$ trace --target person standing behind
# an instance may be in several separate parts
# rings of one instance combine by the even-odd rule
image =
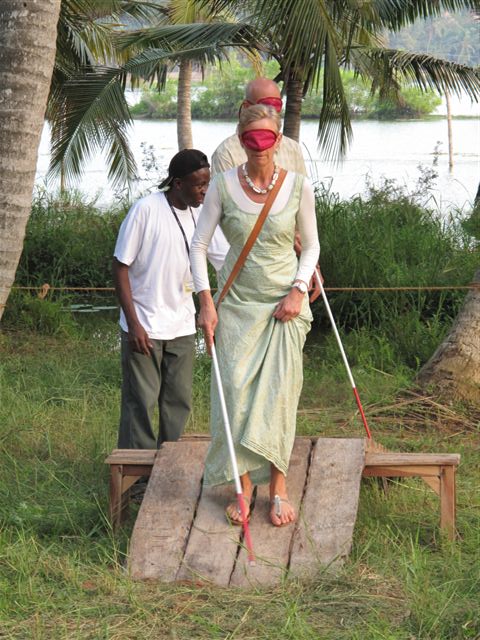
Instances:
[[[262,104],[270,106],[280,113],[283,105],[278,85],[271,79],[260,77],[251,81],[246,85],[245,98],[240,107],[239,116],[243,110],[256,104]],[[240,143],[238,135],[235,133],[222,142],[213,153],[211,165],[212,176],[243,164],[247,161],[247,156]],[[288,170],[306,176],[307,174],[305,165],[300,145],[293,139],[283,136],[276,152],[275,159],[278,165]]]
[[[116,291],[121,307],[120,323],[121,331],[122,390],[120,423],[118,437],[118,448],[147,449],[159,448],[164,441],[177,440],[182,433],[191,409],[192,378],[195,337],[195,309],[192,297],[193,285],[189,262],[189,248],[198,216],[210,179],[209,160],[201,151],[190,149],[178,152],[170,162],[168,176],[159,187],[167,192],[158,191],[140,199],[132,207],[121,225],[114,253],[113,270]],[[228,246],[223,236],[217,233],[210,246],[208,256],[216,270],[222,266]],[[157,404],[159,409],[159,433],[155,435],[152,420],[153,412]]]

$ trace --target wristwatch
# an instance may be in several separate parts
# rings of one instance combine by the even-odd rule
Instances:
[[[308,287],[306,283],[300,280],[295,280],[292,286],[293,287],[297,288],[300,292],[304,294],[307,293],[308,289]]]

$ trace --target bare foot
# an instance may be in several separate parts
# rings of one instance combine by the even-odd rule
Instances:
[[[242,488],[242,495],[245,506],[246,516],[248,521],[250,514],[250,507],[253,490],[253,486],[248,473],[246,473],[240,477]],[[233,500],[226,508],[226,514],[227,518],[232,524],[239,525],[243,524],[243,517],[237,500]]]
[[[279,527],[293,523],[296,519],[295,511],[287,497],[280,497],[277,493],[273,498],[271,502],[270,518],[273,525]]]
[[[272,464],[271,467],[270,494],[271,503],[270,518],[273,525],[278,527],[290,524],[296,521],[296,517],[295,510],[289,501],[288,496],[286,482],[286,478],[284,474]]]
[[[228,505],[226,509],[226,514],[227,518],[232,524],[239,525],[243,525],[243,519],[237,499]],[[247,496],[243,495],[242,496],[245,504],[247,521],[249,520],[250,514],[250,500]]]

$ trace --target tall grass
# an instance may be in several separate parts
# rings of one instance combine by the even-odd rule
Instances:
[[[459,213],[446,219],[438,215],[429,199],[429,188],[434,175],[427,169],[422,169],[417,187],[410,194],[388,179],[380,188],[369,187],[366,195],[347,202],[327,190],[319,188],[316,201],[318,224],[322,246],[321,265],[327,287],[354,287],[454,286],[469,284],[479,260],[478,240],[474,239],[475,217],[467,221]],[[111,258],[119,225],[126,211],[126,202],[109,211],[102,211],[77,195],[55,198],[38,191],[28,225],[24,248],[17,276],[17,285],[41,285],[46,282],[53,286],[102,287],[111,286]],[[442,291],[394,291],[388,292],[360,291],[329,294],[334,314],[344,333],[352,353],[369,351],[377,366],[388,371],[399,364],[416,369],[425,362],[447,332],[463,301],[465,291],[446,290]],[[4,322],[54,333],[58,309],[44,307],[47,318],[41,316],[41,305],[24,296],[12,299]],[[313,308],[317,331],[323,334],[329,330],[328,320],[320,298]],[[57,293],[54,297],[64,309],[73,300],[59,300]],[[356,335],[348,336],[353,329]]]
[[[386,180],[380,188],[370,187],[366,195],[345,202],[327,190],[319,188],[317,196],[317,215],[321,244],[320,263],[327,287],[385,287],[399,289],[392,291],[359,291],[330,293],[329,298],[335,316],[346,333],[354,329],[358,332],[352,339],[354,353],[357,340],[364,342],[375,336],[376,345],[391,344],[395,361],[417,368],[428,358],[447,332],[465,297],[465,291],[457,290],[427,291],[402,291],[402,287],[445,287],[469,284],[480,259],[479,246],[460,212],[446,219],[428,205],[429,184],[433,176],[424,171],[415,190],[410,194],[393,182]],[[314,308],[315,322],[322,328],[328,327],[326,314],[320,299]]]
[[[53,286],[94,287],[112,287],[111,264],[114,247],[120,224],[126,212],[127,204],[123,202],[118,206],[105,211],[98,208],[95,202],[76,192],[68,192],[58,195],[53,195],[41,189],[35,193],[30,217],[27,226],[23,251],[16,276],[16,284],[33,286],[48,283]]]
[[[458,542],[449,545],[438,536],[438,500],[419,479],[393,483],[385,496],[374,482],[363,485],[353,551],[345,567],[336,574],[321,571],[311,582],[291,581],[274,588],[249,591],[221,589],[199,584],[163,585],[131,582],[123,569],[133,517],[119,536],[113,536],[106,518],[108,479],[104,458],[115,444],[118,420],[120,376],[117,327],[106,322],[101,326],[86,328],[77,337],[51,336],[5,330],[0,339],[0,637],[11,639],[125,639],[166,638],[205,640],[217,639],[368,640],[444,640],[474,638],[480,633],[477,596],[480,584],[479,545],[479,476],[478,427],[470,425],[459,434],[445,425],[412,428],[411,422],[372,423],[375,438],[397,450],[458,451],[463,455],[458,478]],[[311,346],[306,350],[305,384],[299,410],[299,432],[361,437],[362,431],[341,363],[333,346]],[[380,404],[393,404],[400,390],[411,384],[412,371],[405,368],[396,377],[378,371],[364,360],[353,369],[368,415]],[[207,431],[209,362],[201,355],[195,374],[195,410],[188,431]]]

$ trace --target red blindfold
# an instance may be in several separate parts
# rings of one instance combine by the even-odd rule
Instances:
[[[271,148],[275,143],[278,136],[274,131],[263,129],[256,129],[245,132],[240,136],[243,144],[249,149],[256,151],[262,151]]]
[[[258,99],[256,104],[262,104],[271,106],[279,113],[281,112],[283,105],[281,98],[275,97],[265,97],[265,98]]]
[[[254,103],[247,100],[244,102],[248,102],[248,104],[253,106],[255,104],[262,104],[267,105],[273,107],[279,114],[283,107],[282,99],[277,97],[270,97],[266,96],[268,97],[261,98]],[[244,104],[244,103],[242,103],[239,108],[239,117]]]

